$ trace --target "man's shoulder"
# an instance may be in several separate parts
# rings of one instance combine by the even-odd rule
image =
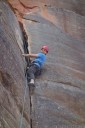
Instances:
[[[40,55],[45,56],[45,54],[41,52],[37,54]]]
[[[42,57],[45,58],[46,56],[46,55],[42,53],[38,53],[38,57]]]

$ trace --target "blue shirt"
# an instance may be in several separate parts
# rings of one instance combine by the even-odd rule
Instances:
[[[38,53],[38,57],[34,59],[33,63],[40,67],[41,68],[43,66],[46,59],[46,55],[43,53]]]

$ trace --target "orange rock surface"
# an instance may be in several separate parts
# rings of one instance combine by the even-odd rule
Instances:
[[[22,22],[23,18],[23,15],[27,14],[38,13],[42,17],[47,20],[48,20],[59,28],[63,31],[70,34],[71,35],[77,38],[77,39],[84,40],[85,40],[85,31],[84,27],[85,29],[85,23],[84,25],[85,21],[84,15],[85,13],[84,2],[67,1],[68,0],[60,1],[58,0],[54,1],[56,0],[51,1],[47,0],[39,0],[41,1],[33,0],[8,0],[9,3],[12,7],[15,13],[18,18],[18,21]]]

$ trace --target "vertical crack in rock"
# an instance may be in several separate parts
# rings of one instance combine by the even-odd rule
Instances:
[[[29,53],[28,46],[28,37],[22,23],[20,22],[19,22],[21,30],[22,30],[23,38],[23,43],[24,49],[24,53]],[[32,98],[33,90],[34,88],[29,87],[29,91],[30,103],[30,127],[32,128],[32,120],[31,116],[32,112]],[[30,59],[29,58],[25,58],[27,65],[26,67],[28,67],[30,63]],[[26,75],[26,74],[25,73],[25,75]]]
[[[2,14],[2,10],[0,8],[0,17]]]
[[[33,96],[35,87],[33,86],[29,86],[29,90],[30,100],[30,124],[31,128],[33,128],[33,118],[32,120],[33,114],[32,116],[33,110]]]
[[[31,117],[32,110],[32,106],[31,95],[30,96],[30,115]],[[31,128],[32,128],[32,116],[30,119],[30,124]]]

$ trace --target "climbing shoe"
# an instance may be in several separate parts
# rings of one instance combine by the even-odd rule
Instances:
[[[34,83],[34,79],[31,79],[29,83],[28,82],[29,88],[30,95],[33,95],[34,93],[35,87]]]
[[[34,79],[31,79],[29,83],[29,85],[34,85]]]

